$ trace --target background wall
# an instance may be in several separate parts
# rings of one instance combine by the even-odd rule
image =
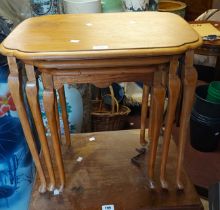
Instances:
[[[218,0],[213,0],[213,8],[220,9],[220,1]]]

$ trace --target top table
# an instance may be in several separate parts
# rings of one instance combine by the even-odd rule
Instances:
[[[201,40],[197,33],[180,17],[171,13],[143,12],[137,13],[122,13],[100,14],[85,14],[63,15],[37,17],[25,20],[13,31],[1,45],[1,53],[10,56],[15,56],[20,59],[31,60],[41,59],[86,58],[115,57],[130,55],[140,56],[141,55],[154,55],[179,54],[184,52],[188,49],[193,49],[201,45]]]

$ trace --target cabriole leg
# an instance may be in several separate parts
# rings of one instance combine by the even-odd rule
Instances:
[[[168,185],[166,180],[165,177],[166,171],[166,167],[168,156],[170,142],[172,129],[174,120],[175,118],[176,107],[179,95],[180,89],[180,80],[176,74],[176,73],[178,66],[178,58],[174,58],[173,60],[172,58],[170,65],[169,75],[168,94],[169,92],[168,101],[168,107],[165,125],[165,129],[163,139],[163,144],[162,151],[161,160],[160,177],[161,187],[165,189],[168,189]]]
[[[153,88],[152,101],[153,99],[152,104],[154,105],[153,109],[152,116],[151,133],[151,138],[149,150],[148,169],[147,174],[148,172],[149,186],[152,190],[153,189],[155,188],[154,179],[154,171],[156,159],[157,149],[158,145],[158,141],[160,133],[160,129],[162,124],[163,114],[164,105],[165,93],[165,88],[160,84],[156,85],[156,83]]]
[[[60,191],[62,191],[65,183],[65,177],[63,161],[62,157],[61,148],[59,140],[59,137],[57,129],[57,124],[55,106],[55,100],[56,102],[55,94],[55,90],[53,89],[53,85],[52,76],[47,74],[42,73],[44,74],[42,74],[43,86],[44,86],[43,99],[46,115],[48,120],[48,124],[50,129],[53,146],[54,151],[55,155],[55,158],[57,165],[59,175],[60,183]]]
[[[22,81],[19,72],[15,57],[8,57],[8,62],[10,70],[10,75],[8,79],[8,82],[12,97],[17,109],[18,114],[23,128],[24,134],[35,164],[40,180],[41,184],[38,191],[42,193],[46,191],[46,181],[45,177],[40,160],[38,152],[33,135],[31,131],[31,127],[29,123],[27,115],[24,104],[22,90]]]
[[[55,178],[52,164],[51,157],[48,145],[47,139],[45,134],[45,130],[42,119],[41,114],[38,96],[38,85],[37,80],[35,75],[34,66],[30,65],[25,65],[28,81],[26,85],[26,91],[28,100],[31,110],[34,120],[35,124],[39,137],[43,154],[48,172],[50,182],[49,183],[48,190],[52,192],[55,186]]]
[[[140,139],[140,144],[143,146],[147,145],[146,144],[145,136],[146,122],[147,117],[148,105],[149,90],[149,86],[145,83],[144,82],[143,89],[142,101],[141,118],[141,122]]]
[[[190,120],[191,109],[193,104],[195,90],[196,86],[197,78],[197,73],[193,66],[193,55],[194,55],[193,51],[187,51],[185,55],[185,60],[184,77],[183,86],[184,84],[183,91],[183,98],[181,114],[180,122],[180,126],[178,152],[177,164],[176,179],[177,188],[181,190],[182,189],[184,188],[183,184],[181,180],[181,173],[183,165],[184,152],[185,150],[186,136]]]
[[[62,88],[58,89],[59,98],[61,107],[62,115],[63,122],[64,126],[64,129],[66,141],[66,145],[70,146],[71,145],[70,134],[68,119],[67,109],[66,104],[65,96],[64,85]]]

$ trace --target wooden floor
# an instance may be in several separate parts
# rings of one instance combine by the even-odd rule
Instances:
[[[143,156],[139,161],[140,167],[135,166],[131,162],[131,158],[137,155],[136,148],[140,148],[139,141],[139,130],[127,130],[123,131],[105,132],[83,134],[77,134],[73,136],[71,149],[63,148],[63,153],[67,182],[64,192],[56,196],[51,193],[40,195],[37,190],[39,185],[38,180],[35,185],[29,210],[101,210],[103,205],[113,204],[115,210],[203,210],[199,197],[185,173],[184,178],[185,188],[184,192],[177,192],[174,183],[175,179],[176,155],[176,148],[174,142],[171,143],[170,154],[168,162],[168,180],[170,184],[170,191],[162,191],[157,178],[156,182],[158,187],[156,191],[152,192],[148,189],[146,173],[146,161],[147,155]],[[161,146],[159,146],[157,164],[155,172],[158,178],[158,173],[160,157]],[[76,161],[79,156],[84,159],[80,162]],[[95,141],[89,141],[89,138],[95,136]]]

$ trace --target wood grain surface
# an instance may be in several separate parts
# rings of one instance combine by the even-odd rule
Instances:
[[[201,45],[201,39],[185,20],[175,14],[167,13],[143,12],[137,13],[86,14],[72,14],[45,16],[31,18],[24,21],[5,39],[1,46],[0,52],[5,55],[12,56],[22,59],[32,60],[45,58],[49,59],[69,57],[71,58],[106,57],[123,56],[135,54],[140,55],[148,54],[157,55],[182,53],[188,49],[193,49]]]
[[[171,140],[170,154],[169,152],[167,178],[170,184],[169,192],[160,188],[159,176],[160,168],[160,155],[162,147],[160,138],[157,154],[156,169],[155,171],[158,175],[156,181],[157,188],[151,192],[147,186],[148,180],[146,176],[147,172],[147,168],[146,163],[147,155],[138,160],[140,167],[135,166],[131,162],[131,158],[138,154],[134,148],[139,148],[139,130],[103,132],[96,133],[76,134],[72,135],[72,145],[69,149],[64,145],[63,149],[64,165],[66,173],[67,184],[64,192],[57,196],[48,192],[43,195],[39,194],[37,188],[39,184],[38,179],[34,188],[30,205],[30,210],[37,210],[41,209],[46,210],[98,210],[102,209],[102,205],[113,204],[116,210],[203,210],[202,205],[187,175],[184,172],[184,181],[185,187],[184,191],[177,191],[175,187],[175,180],[172,176],[175,174],[176,162],[176,145]],[[79,156],[84,159],[80,162],[76,161]],[[89,141],[89,138],[95,136],[95,141]]]

